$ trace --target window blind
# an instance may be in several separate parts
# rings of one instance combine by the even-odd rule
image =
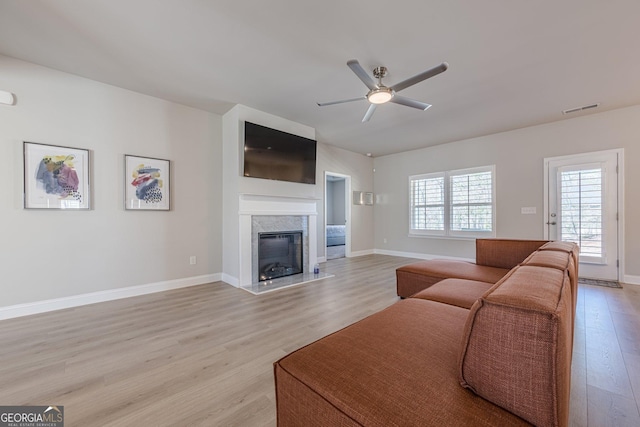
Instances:
[[[603,221],[603,200],[602,196],[603,186],[602,168],[597,169],[575,170],[568,170],[560,172],[560,192],[561,214],[560,222],[561,230],[561,240],[575,242],[580,246],[580,255],[598,258],[603,257],[603,235],[602,231]]]

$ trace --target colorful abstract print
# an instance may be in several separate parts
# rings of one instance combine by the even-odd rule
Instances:
[[[136,196],[138,200],[144,201],[147,203],[161,203],[163,196],[162,191],[163,182],[161,178],[160,169],[142,164],[141,164],[136,168],[135,168],[132,175],[134,179],[131,183],[136,189]]]
[[[75,155],[59,155],[57,156],[44,156],[39,165],[36,175],[36,180],[43,184],[46,194],[56,194],[62,199],[75,200],[79,202],[82,200],[82,196],[78,190],[79,180],[73,162]]]

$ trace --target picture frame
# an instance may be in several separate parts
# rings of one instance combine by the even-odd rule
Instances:
[[[356,205],[369,205],[369,206],[374,204],[374,196],[373,192],[353,191],[353,204]]]
[[[24,172],[24,192],[23,197],[24,209],[86,209],[90,209],[90,151],[85,149],[23,141]]]
[[[374,196],[373,192],[364,192],[363,194],[364,204],[368,206],[370,206],[374,204]]]
[[[364,203],[364,195],[362,191],[353,191],[353,204],[356,205],[363,205]]]
[[[137,156],[124,154],[125,166],[125,174],[124,178],[125,188],[125,210],[152,210],[169,211],[171,206],[170,199],[171,195],[170,168],[170,160],[148,157]]]

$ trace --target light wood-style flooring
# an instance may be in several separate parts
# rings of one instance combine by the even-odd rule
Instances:
[[[380,255],[338,259],[322,264],[323,271],[334,274],[332,278],[258,296],[220,282],[216,283],[15,319],[0,321],[0,405],[64,405],[66,426],[275,426],[275,407],[272,365],[275,360],[300,347],[382,309],[398,300],[395,291],[395,268],[416,260]],[[640,286],[627,285],[623,290],[581,285],[578,301],[572,383],[571,426],[640,426]]]

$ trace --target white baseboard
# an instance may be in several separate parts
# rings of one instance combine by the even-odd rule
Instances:
[[[114,289],[53,299],[28,303],[14,305],[12,306],[0,307],[0,320],[8,319],[86,305],[137,296],[203,284],[220,281],[222,277],[221,273],[217,273],[166,281],[136,286]]]
[[[442,255],[438,255],[419,253],[406,252],[394,251],[379,249],[375,249],[375,253],[378,254],[394,256],[427,260],[436,259],[447,259],[454,260],[471,262],[475,262],[475,259],[464,258],[460,257],[455,257]]]
[[[240,287],[238,278],[225,273],[221,273],[221,278],[220,280],[237,288]]]
[[[317,262],[319,263],[323,263],[327,261],[326,258],[327,257],[317,257]]]
[[[356,251],[352,251],[349,256],[350,257],[356,257],[374,254],[374,250],[373,249],[369,249],[369,250]]]
[[[625,275],[624,278],[623,283],[626,284],[640,285],[640,276],[630,275]]]

